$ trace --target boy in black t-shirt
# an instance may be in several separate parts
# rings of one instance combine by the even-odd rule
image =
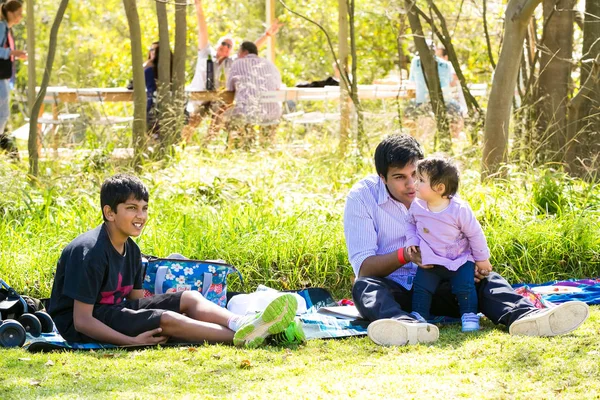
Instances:
[[[193,342],[233,342],[237,345],[252,347],[262,344],[269,335],[283,333],[288,336],[301,327],[294,322],[297,304],[294,296],[286,294],[272,301],[263,313],[248,317],[236,315],[205,299],[199,292],[189,291],[170,293],[144,298],[142,288],[143,274],[140,249],[130,236],[139,236],[147,220],[149,194],[144,184],[136,177],[120,174],[107,179],[101,187],[101,202],[104,224],[79,236],[64,249],[58,263],[49,306],[49,312],[62,336],[68,341],[89,342],[94,341],[111,343],[119,345],[148,345],[162,343],[171,338]],[[304,336],[300,331],[290,335]]]

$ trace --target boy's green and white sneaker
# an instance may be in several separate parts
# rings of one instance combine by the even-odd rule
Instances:
[[[291,322],[285,330],[277,334],[273,335],[269,338],[269,343],[270,343],[276,346],[297,345],[304,343],[306,341],[306,337],[302,327],[302,322],[297,318]]]
[[[254,348],[262,345],[267,337],[280,333],[287,329],[290,324],[294,319],[297,308],[297,300],[292,294],[285,294],[273,300],[264,311],[248,318],[236,332],[233,341],[236,346],[245,346],[250,348]]]

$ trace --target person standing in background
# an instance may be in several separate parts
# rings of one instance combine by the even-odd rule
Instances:
[[[16,50],[11,29],[14,25],[20,23],[23,17],[22,12],[22,2],[15,0],[10,0],[0,6],[0,104],[0,136],[4,133],[10,114],[10,97],[11,85],[10,81],[14,74],[14,60],[27,60],[27,52],[20,50]]]
[[[222,36],[214,49],[211,45],[208,38],[208,28],[201,0],[195,0],[195,5],[198,28],[198,53],[195,71],[192,81],[186,90],[199,91],[207,90],[206,86],[207,74],[207,61],[210,57],[213,62],[213,74],[214,90],[225,90],[226,84],[230,69],[234,59],[231,54],[235,44],[234,39],[229,35]],[[220,102],[189,101],[186,109],[190,116],[188,125],[184,126],[183,135],[184,140],[189,141],[195,129],[206,115],[212,115],[213,121],[204,142],[209,143],[222,126],[222,114],[228,106]],[[258,48],[264,46],[270,36],[275,36],[282,25],[276,20],[265,32],[265,33],[254,42]]]

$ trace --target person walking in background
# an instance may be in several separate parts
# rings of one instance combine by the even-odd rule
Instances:
[[[27,52],[15,49],[15,44],[11,29],[15,25],[21,22],[23,17],[22,12],[22,2],[15,0],[10,0],[0,6],[0,103],[0,134],[4,133],[10,114],[10,99],[11,83],[10,81],[14,74],[14,60],[27,60]]]
[[[409,79],[415,86],[416,98],[405,108],[405,115],[407,119],[406,124],[418,137],[429,132],[435,131],[435,122],[431,106],[428,87],[426,81],[421,61],[420,56],[416,55],[411,62]],[[460,132],[464,126],[463,118],[460,104],[449,95],[456,88],[458,88],[458,81],[453,67],[451,63],[441,57],[442,52],[438,52],[436,45],[431,41],[427,40],[429,48],[434,54],[441,88],[444,94],[444,100],[450,123],[450,129],[453,137],[458,137]]]

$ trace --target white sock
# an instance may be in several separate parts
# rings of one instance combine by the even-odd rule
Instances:
[[[240,327],[242,320],[242,316],[238,315],[235,315],[229,319],[228,322],[228,328],[233,331],[236,332]]]

